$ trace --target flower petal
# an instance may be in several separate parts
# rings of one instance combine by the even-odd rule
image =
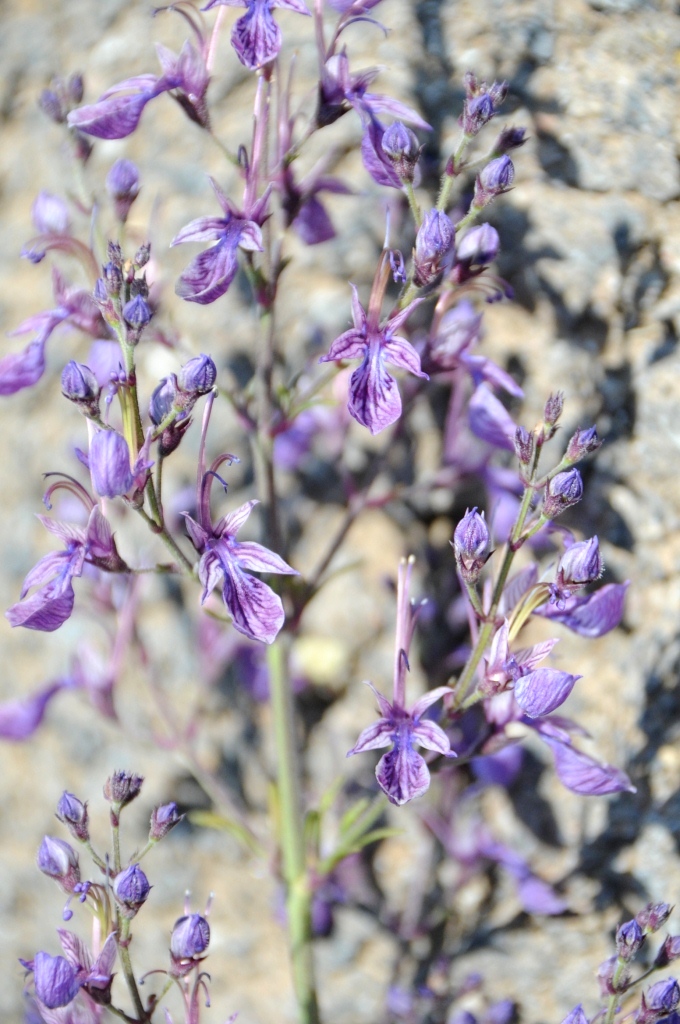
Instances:
[[[0,396],[12,395],[25,388],[33,386],[41,377],[45,368],[45,341],[41,339],[32,342],[19,353],[11,353],[0,359]]]
[[[302,204],[293,220],[292,225],[303,242],[309,246],[323,243],[335,237],[336,232],[324,205],[315,197],[310,195]]]
[[[199,562],[198,571],[199,581],[204,587],[201,598],[203,604],[212,591],[223,581],[224,571],[222,561],[214,551],[208,550],[203,555]]]
[[[247,570],[273,573],[298,575],[297,571],[290,566],[277,554],[255,542],[237,542],[234,546],[232,552],[233,556],[241,568]]]
[[[472,432],[479,438],[496,447],[514,451],[514,440],[516,425],[503,405],[490,390],[486,384],[480,384],[469,401],[469,421]]]
[[[234,627],[240,632],[252,639],[267,643],[272,643],[283,625],[285,617],[281,600],[264,582],[255,577],[241,571],[235,563],[222,564],[225,571],[223,594],[225,604],[232,617]]]
[[[239,507],[222,518],[215,528],[215,534],[220,537],[226,535],[235,536],[248,519],[253,508],[259,503],[259,499],[252,499]]]
[[[359,753],[388,746],[392,744],[393,740],[394,728],[393,724],[384,718],[380,718],[362,731],[354,747],[348,752],[346,756],[350,756]]]
[[[544,740],[554,752],[556,772],[562,783],[572,791],[585,795],[602,795],[623,791],[632,792],[636,791],[627,774],[614,766],[598,762],[570,745],[553,738],[543,736]]]
[[[406,339],[396,336],[384,342],[382,347],[384,361],[394,366],[406,370],[419,377],[429,379],[428,375],[421,370],[421,362],[420,357],[414,348]]]
[[[554,669],[538,669],[523,676],[516,682],[514,691],[515,699],[522,709],[532,718],[537,718],[552,712],[565,701],[571,692],[575,683],[581,676],[573,675]]]
[[[42,722],[48,705],[54,696],[64,688],[65,683],[60,681],[43,688],[24,698],[16,699],[0,703],[0,738],[10,740],[20,741],[29,738],[36,730]]]
[[[367,341],[364,333],[355,329],[350,329],[335,339],[332,343],[328,353],[324,356],[320,357],[319,362],[327,362],[348,359],[363,359],[365,355],[367,347]]]
[[[365,683],[371,690],[376,698],[381,714],[385,718],[393,721],[394,715],[393,707],[387,698],[369,681],[365,681]]]
[[[430,775],[425,761],[422,756],[412,749],[409,743],[405,743],[383,755],[376,768],[377,781],[392,803],[401,805],[425,793],[430,786]]]
[[[375,435],[393,423],[399,418],[402,408],[401,398],[396,380],[385,369],[380,348],[376,347],[373,351],[368,350],[360,367],[355,370],[351,376],[348,400],[348,411],[361,424],[367,427]]]
[[[95,104],[82,106],[68,114],[68,124],[87,134],[100,138],[109,140],[126,138],[136,130],[146,104],[158,94],[155,88],[124,95],[114,94],[102,99]]]
[[[275,58],[280,50],[282,41],[281,31],[274,19],[267,3],[255,2],[250,4],[246,13],[236,23],[232,31],[231,42],[241,63],[246,67],[252,70],[258,69]]]
[[[447,694],[453,692],[451,688],[447,686],[441,686],[429,691],[419,698],[410,710],[409,715],[416,721],[422,716],[427,709]]]
[[[236,255],[236,243],[234,239],[223,237],[215,246],[200,253],[194,258],[179,279],[175,288],[176,294],[187,301],[208,304],[225,294],[236,274],[238,267]]]
[[[590,595],[571,598],[566,601],[561,609],[553,605],[542,607],[535,613],[561,623],[580,635],[593,638],[602,636],[616,627],[621,622],[626,591],[629,585],[629,581],[622,584],[607,584]]]
[[[12,627],[21,626],[31,629],[48,632],[55,631],[69,618],[73,610],[75,598],[70,573],[63,578],[53,581],[37,591],[32,595],[9,608],[5,614]]]
[[[188,242],[205,242],[216,241],[225,234],[226,222],[224,218],[216,217],[202,217],[194,220],[181,229],[170,243],[170,247]]]
[[[412,734],[413,740],[423,747],[435,751],[448,757],[456,757],[457,755],[451,748],[449,739],[441,727],[433,721],[429,719],[422,719],[413,727]]]

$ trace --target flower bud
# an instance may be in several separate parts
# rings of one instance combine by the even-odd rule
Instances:
[[[488,558],[489,533],[483,513],[479,514],[476,508],[467,511],[464,517],[455,528],[453,544],[457,565],[461,576],[466,583],[474,584],[478,579],[482,569]]]
[[[579,461],[586,455],[597,450],[603,443],[599,440],[595,426],[584,430],[579,430],[574,433],[568,444],[565,459],[572,463]]]
[[[104,788],[104,796],[107,801],[118,807],[122,807],[130,803],[140,793],[144,778],[133,773],[122,771],[117,771],[107,779]]]
[[[534,434],[529,432],[524,426],[518,426],[515,432],[514,445],[516,454],[521,464],[526,466],[530,464],[534,456],[535,450],[535,439]]]
[[[473,202],[474,207],[481,208],[489,204],[496,196],[509,190],[513,183],[515,174],[513,164],[507,154],[490,161],[482,170],[476,180]]]
[[[84,84],[83,75],[79,72],[75,72],[70,75],[66,85],[68,95],[70,100],[73,105],[78,105],[82,102],[84,94]]]
[[[654,960],[654,969],[663,968],[680,957],[680,936],[667,936],[663,944],[660,948]]]
[[[412,183],[414,179],[416,166],[420,155],[420,146],[415,133],[397,120],[385,130],[381,142],[382,150],[393,165],[396,173],[402,182]]]
[[[545,493],[542,514],[551,520],[579,502],[583,494],[583,483],[579,472],[575,469],[570,469],[559,473],[548,480]]]
[[[459,122],[465,134],[469,137],[474,137],[494,116],[507,95],[508,85],[505,81],[500,83],[495,82],[488,88],[485,83],[478,84],[474,75],[468,73],[465,77],[465,83],[467,95]]]
[[[152,312],[147,302],[143,296],[138,294],[127,302],[122,309],[123,318],[128,329],[127,334],[127,338],[128,344],[134,345],[138,342],[142,332],[151,320]]]
[[[132,488],[134,480],[131,471],[129,447],[122,435],[112,430],[97,430],[91,440],[89,454],[90,469],[94,488],[100,497],[113,497],[125,495]]]
[[[604,997],[614,995],[625,990],[630,980],[630,973],[626,970],[620,972],[616,984],[614,980],[618,970],[618,957],[614,956],[600,964],[597,972],[597,976],[601,995]]]
[[[214,386],[217,374],[217,370],[214,362],[210,356],[202,354],[193,358],[180,369],[178,376],[179,388],[183,391],[196,396],[208,394]]]
[[[564,397],[563,393],[558,391],[550,395],[547,400],[544,409],[544,422],[551,427],[556,425],[562,413],[563,409]]]
[[[172,964],[170,973],[176,977],[181,977],[194,967],[202,958],[208,947],[210,940],[210,928],[206,918],[198,914],[190,914],[182,917],[176,921],[172,931],[170,949]]]
[[[142,244],[136,253],[133,262],[135,266],[139,269],[143,268],[149,262],[151,250],[151,244],[147,242]]]
[[[557,574],[562,583],[568,587],[579,587],[599,579],[604,569],[603,560],[599,548],[599,542],[597,536],[586,541],[578,542],[571,545],[560,558],[557,569]]]
[[[89,367],[72,360],[65,366],[61,376],[61,382],[62,394],[75,404],[83,408],[85,412],[91,416],[97,416],[99,409],[99,403],[100,389],[96,377]]]
[[[149,417],[155,426],[159,426],[173,410],[176,394],[176,388],[172,377],[168,377],[161,381],[154,390],[151,397],[149,407]]]
[[[498,233],[490,224],[486,223],[469,230],[458,245],[456,254],[458,261],[481,266],[489,264],[495,260],[498,254],[500,246],[500,241]]]
[[[103,279],[106,291],[106,296],[114,298],[119,296],[122,288],[123,281],[121,268],[114,261],[110,261],[103,266]]]
[[[117,218],[124,224],[127,219],[130,209],[140,190],[138,168],[128,159],[119,159],[113,164],[106,177],[106,187],[114,203],[114,207]]]
[[[51,1010],[66,1006],[74,1000],[80,989],[80,984],[77,977],[77,970],[62,956],[53,957],[45,952],[39,951],[35,956],[33,966],[34,973],[35,993],[38,1000]]]
[[[661,1018],[666,1017],[675,1010],[680,1002],[680,988],[676,980],[671,978],[654,983],[642,996],[640,1007],[635,1017],[636,1024],[651,1024]]]
[[[45,836],[42,842],[37,855],[37,865],[40,871],[59,882],[64,891],[70,893],[74,891],[74,887],[80,882],[80,873],[78,856],[69,843],[51,836]]]
[[[652,933],[658,931],[663,925],[671,914],[673,907],[667,903],[662,902],[660,903],[650,903],[641,911],[636,916],[636,920],[645,933]]]
[[[632,961],[644,942],[645,936],[637,921],[634,919],[620,926],[616,934],[616,946],[617,952],[620,958],[627,962]]]
[[[413,256],[415,272],[414,277],[415,284],[420,287],[433,283],[442,272],[446,264],[452,260],[454,253],[455,229],[449,217],[441,211],[431,210],[425,216],[417,234]]]
[[[43,190],[37,196],[32,207],[32,219],[37,232],[46,235],[69,235],[71,227],[67,204],[59,197]]]
[[[138,864],[132,864],[122,871],[114,878],[112,887],[115,898],[123,910],[124,917],[133,917],[148,898],[151,887],[146,876]]]
[[[72,836],[80,841],[85,842],[89,840],[88,816],[87,803],[83,803],[74,795],[65,791],[62,795],[57,806],[56,817],[67,826]]]
[[[516,148],[524,145],[526,141],[526,130],[524,127],[506,126],[501,131],[494,145],[493,150],[494,154],[501,156]]]
[[[65,122],[67,113],[56,90],[54,89],[44,89],[41,94],[38,103],[43,112],[55,123],[60,124]]]
[[[158,841],[161,839],[185,817],[179,813],[177,806],[174,802],[154,808],[151,817],[149,838],[153,841]]]

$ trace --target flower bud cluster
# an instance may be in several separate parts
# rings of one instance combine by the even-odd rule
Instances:
[[[93,297],[104,318],[124,343],[131,347],[136,346],[155,313],[149,297],[149,288],[145,273],[139,274],[150,260],[150,247],[148,243],[141,246],[132,259],[125,259],[120,245],[115,242],[108,242],[108,261],[102,268],[102,276],[97,280],[93,293]],[[130,204],[136,196],[127,195]]]

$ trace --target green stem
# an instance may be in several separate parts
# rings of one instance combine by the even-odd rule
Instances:
[[[451,173],[445,172],[443,176],[439,195],[437,200],[436,209],[439,211],[445,211],[448,204],[455,177],[460,173],[462,160],[464,154],[472,138],[464,134],[463,135],[460,142],[450,161]]]
[[[623,993],[615,993],[609,997],[605,1020],[602,1024],[613,1024],[615,1014],[619,999]],[[612,980],[612,987],[616,987],[622,975],[626,968],[626,962],[620,957],[618,957],[615,971]]]
[[[422,217],[420,208],[416,198],[412,182],[405,182],[404,187],[410,208],[417,228],[421,227]]]
[[[299,781],[300,777],[296,743],[294,703],[288,673],[284,638],[279,637],[267,650],[273,720],[276,749],[281,841],[284,875],[287,887],[287,913],[294,986],[298,1002],[300,1024],[320,1024],[315,986],[310,914],[311,896],[307,875],[304,827]]]
[[[149,1018],[144,1008],[134,976],[129,950],[130,934],[130,919],[122,918],[120,926],[120,932],[118,944],[119,954],[124,976],[135,1007],[139,1022],[146,1022]]]

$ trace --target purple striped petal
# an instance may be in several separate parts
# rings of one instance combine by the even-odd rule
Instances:
[[[171,247],[188,242],[205,242],[216,241],[225,234],[226,223],[224,218],[216,217],[202,217],[194,220],[184,227],[180,231],[170,243]]]
[[[223,593],[225,604],[232,617],[234,627],[240,632],[252,639],[266,643],[272,643],[283,625],[285,617],[281,600],[263,581],[239,570],[235,563],[223,565],[225,571]]]
[[[248,519],[252,510],[260,502],[256,499],[252,499],[223,517],[217,525],[214,532],[219,537],[226,535],[235,536]]]
[[[5,615],[12,627],[21,626],[31,629],[48,632],[55,631],[69,618],[73,610],[75,597],[69,573],[64,578],[52,581],[29,597],[14,605],[6,611]]]
[[[538,669],[523,676],[516,682],[514,690],[515,699],[522,709],[532,718],[537,718],[552,712],[564,702],[571,692],[575,683],[581,676],[573,675],[554,669]]]
[[[242,569],[262,572],[298,575],[297,571],[290,566],[277,554],[255,542],[236,542],[232,549],[232,555]]]
[[[69,125],[95,137],[109,140],[126,138],[136,130],[146,104],[158,94],[154,87],[140,92],[123,95],[116,93],[93,104],[81,107],[67,115]]]
[[[364,729],[361,733],[355,745],[347,754],[348,757],[352,755],[374,749],[382,748],[391,745],[393,741],[394,726],[384,718],[380,718],[375,722]]]
[[[389,339],[382,345],[383,357],[386,362],[398,368],[404,369],[421,378],[429,379],[428,375],[421,370],[421,362],[420,357],[414,348],[406,339],[396,336]]]
[[[282,40],[281,30],[272,16],[268,3],[260,1],[250,4],[246,13],[236,23],[232,31],[231,42],[241,63],[246,67],[252,70],[258,69],[275,58],[280,51]]]
[[[582,795],[603,795],[622,791],[637,792],[627,774],[614,766],[601,763],[597,761],[568,744],[544,735],[543,739],[553,750],[557,775],[567,788]]]
[[[202,604],[217,586],[222,583],[224,576],[224,571],[222,562],[216,553],[211,550],[207,550],[199,562],[198,571],[199,580],[203,587],[201,599]]]
[[[355,329],[351,329],[334,340],[327,354],[319,358],[320,363],[349,359],[363,359],[365,355],[367,347],[367,340],[364,332]]]
[[[200,253],[194,258],[179,279],[175,289],[177,295],[186,300],[202,304],[209,304],[225,294],[236,274],[238,267],[235,239],[223,237],[215,246]]]
[[[624,600],[629,581],[622,584],[606,584],[591,595],[574,597],[567,600],[561,609],[554,605],[543,606],[535,613],[561,623],[580,635],[593,638],[600,637],[618,626],[623,616]]]
[[[428,790],[430,783],[430,776],[425,759],[413,749],[407,741],[382,756],[376,768],[377,781],[392,803],[400,805],[422,795]]]
[[[20,594],[22,600],[33,586],[41,586],[67,570],[67,566],[72,554],[68,551],[52,552],[40,559],[38,563],[29,571],[24,580]]]
[[[367,427],[374,436],[397,420],[401,414],[402,406],[401,398],[396,380],[385,369],[380,348],[376,345],[372,351],[367,351],[361,366],[355,370],[350,379],[348,409],[351,415],[361,424]]]
[[[442,686],[431,690],[418,699],[409,712],[411,718],[416,721],[422,716],[427,709],[447,694],[453,692],[451,688],[447,686]]]
[[[449,739],[441,727],[431,720],[427,719],[423,719],[414,726],[412,732],[413,740],[423,747],[435,751],[448,757],[453,757],[457,756],[451,749],[450,743]]]

